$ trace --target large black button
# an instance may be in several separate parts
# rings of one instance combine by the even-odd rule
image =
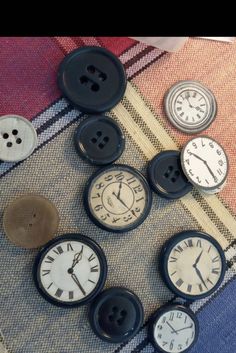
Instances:
[[[180,158],[180,151],[164,151],[158,154],[149,162],[148,167],[148,178],[151,186],[153,190],[161,196],[165,198],[172,199],[176,199],[181,197],[191,191],[193,187],[184,174],[182,170]]]
[[[64,58],[60,65],[58,73],[58,84],[60,89],[68,100],[79,109],[86,113],[100,113],[108,111],[116,105],[123,97],[126,87],[127,82],[125,70],[119,59],[111,52],[104,48],[93,46],[86,46],[73,51]]]
[[[143,323],[144,313],[142,304],[137,295],[125,288],[119,287],[112,287],[99,294],[91,305],[89,315],[90,324],[95,334],[100,338],[105,341],[116,343],[120,343],[128,340],[135,336]]]
[[[97,116],[92,116],[84,120],[78,127],[75,133],[74,140],[76,149],[79,155],[83,158],[87,160],[91,163],[97,165],[105,165],[113,162],[119,158],[123,151],[125,146],[125,139],[122,131],[119,125],[112,119],[106,116],[96,115]]]

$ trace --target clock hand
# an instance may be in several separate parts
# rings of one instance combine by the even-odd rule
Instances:
[[[118,194],[117,196],[115,192],[112,192],[113,195],[117,197],[116,198],[129,210],[129,208],[124,202],[121,198],[120,200],[120,196],[118,199]]]
[[[192,106],[189,100],[189,96],[188,98],[186,98],[189,104],[190,109],[191,108],[196,108]]]
[[[193,326],[193,324],[190,324],[192,325],[179,329],[175,331],[178,333],[180,331],[194,327]]]
[[[194,153],[190,152],[190,155],[192,155],[198,159],[205,163],[206,161]]]
[[[171,324],[170,325],[168,321],[167,324],[172,330],[172,332],[178,334],[178,333],[173,327]]]
[[[212,176],[215,182],[217,181],[217,178],[216,177],[209,166],[208,165],[206,161],[204,161],[204,163]]]
[[[86,293],[82,286],[81,285],[77,277],[73,272],[71,275],[71,276],[75,283],[76,283],[83,294],[84,295],[86,295]]]
[[[193,265],[194,268],[196,268],[196,266],[198,263],[202,255],[203,251],[203,249],[197,258],[194,264]]]
[[[73,269],[78,262],[82,259],[83,245],[81,251],[75,254],[74,257],[73,261],[72,266],[71,268]]]
[[[119,190],[117,196],[118,200],[120,197],[120,195],[122,186],[122,182],[120,182],[119,186]]]
[[[201,281],[204,285],[206,288],[207,290],[208,288],[205,282],[199,269],[195,266],[196,267],[194,267],[197,274]]]

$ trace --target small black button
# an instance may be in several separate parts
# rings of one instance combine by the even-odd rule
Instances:
[[[75,50],[74,50],[64,58],[59,67],[58,76],[58,85],[64,96],[74,105],[80,110],[86,113],[100,113],[111,110],[122,98],[125,92],[127,82],[125,70],[119,59],[111,52],[104,48],[93,46],[86,46]]]
[[[104,291],[96,297],[90,307],[89,318],[90,324],[95,334],[100,338],[105,341],[116,343],[120,343],[128,340],[135,336],[143,323],[144,313],[142,304],[137,295],[125,288],[119,287],[113,287]]]
[[[184,174],[182,170],[180,158],[180,151],[164,151],[158,154],[149,162],[148,167],[148,178],[151,186],[153,190],[161,196],[165,198],[172,199],[176,199],[181,197],[191,191],[193,187]]]
[[[87,160],[91,163],[97,165],[105,165],[113,162],[118,159],[121,155],[124,149],[125,145],[125,139],[122,131],[119,125],[112,119],[106,116],[96,115],[97,116],[92,116],[84,120],[78,127],[76,131],[74,136],[75,146],[78,153],[81,157]]]

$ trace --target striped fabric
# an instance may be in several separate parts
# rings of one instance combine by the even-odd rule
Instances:
[[[149,315],[162,304],[179,300],[165,287],[156,268],[158,253],[164,241],[177,231],[193,228],[203,230],[216,238],[225,250],[228,266],[224,281],[219,289],[209,297],[189,304],[193,311],[197,313],[201,328],[198,344],[190,351],[196,353],[236,353],[235,317],[236,313],[235,289],[236,283],[236,241],[235,237],[236,221],[236,193],[235,182],[236,157],[234,144],[236,111],[234,101],[236,90],[236,45],[190,38],[183,48],[175,54],[167,53],[128,38],[80,37],[28,38],[0,38],[0,88],[0,114],[16,113],[31,120],[37,131],[39,139],[38,147],[26,161],[15,163],[0,163],[1,203],[2,212],[11,199],[28,192],[35,192],[50,198],[57,206],[62,220],[58,235],[70,231],[77,231],[90,236],[100,243],[108,257],[109,273],[106,286],[123,285],[135,291],[141,298],[145,311],[145,324],[132,340],[122,345],[105,344],[94,336],[88,324],[86,307],[70,311],[52,307],[39,296],[32,283],[31,268],[36,252],[19,249],[8,242],[1,227],[0,267],[1,271],[0,314],[0,352],[19,353],[94,353],[121,353],[156,352],[146,336]],[[129,81],[124,99],[108,114],[122,126],[127,140],[126,150],[118,162],[130,164],[145,173],[147,162],[158,152],[169,149],[179,149],[190,138],[170,126],[163,110],[163,97],[166,90],[176,81],[190,79],[201,81],[215,93],[218,104],[218,112],[216,120],[204,133],[218,140],[226,149],[230,163],[230,171],[226,188],[218,195],[204,195],[195,190],[179,200],[169,201],[154,197],[151,214],[142,226],[126,235],[105,234],[87,219],[82,206],[82,192],[85,181],[95,169],[79,159],[74,150],[72,139],[74,129],[85,116],[75,109],[62,97],[56,85],[57,67],[64,56],[72,50],[83,45],[96,45],[106,47],[119,57],[125,67]],[[138,271],[141,282],[135,281]]]

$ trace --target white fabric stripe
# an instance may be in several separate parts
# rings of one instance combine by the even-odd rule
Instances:
[[[150,62],[156,58],[162,53],[165,52],[158,49],[155,49],[153,50],[141,58],[139,60],[126,70],[126,73],[128,77],[130,77],[145,66],[146,64]]]
[[[221,285],[217,290],[216,292],[206,298],[199,300],[196,301],[190,305],[190,307],[195,313],[212,298],[215,294],[216,293],[236,274],[236,264],[234,264],[231,268],[227,270],[223,281]],[[147,337],[147,329],[146,327],[140,331],[123,349],[121,349],[119,353],[129,353],[136,347]],[[234,247],[230,247],[225,253],[226,259],[229,260],[234,256],[236,255],[236,250]],[[145,353],[150,352],[147,350],[146,352],[145,350],[149,345],[148,346],[144,348],[145,349],[140,352]],[[153,350],[154,351],[149,351],[151,352],[155,351]]]
[[[139,352],[146,353],[153,353],[155,350],[151,343],[150,343],[145,347],[144,348],[144,349]]]
[[[128,50],[124,53],[119,56],[121,57],[119,57],[122,63],[124,64],[129,60],[138,54],[147,47],[147,45],[143,43],[137,43],[137,44]]]
[[[65,50],[69,52],[77,48],[78,47],[74,41],[69,37],[55,37],[58,42],[62,45]]]
[[[80,38],[83,42],[84,44],[89,45],[96,46],[100,46],[99,42],[97,41],[95,37],[80,37]]]
[[[69,103],[63,98],[62,98],[49,108],[41,114],[39,115],[34,119],[32,121],[33,126],[37,129],[57,114],[67,107],[68,107]]]

